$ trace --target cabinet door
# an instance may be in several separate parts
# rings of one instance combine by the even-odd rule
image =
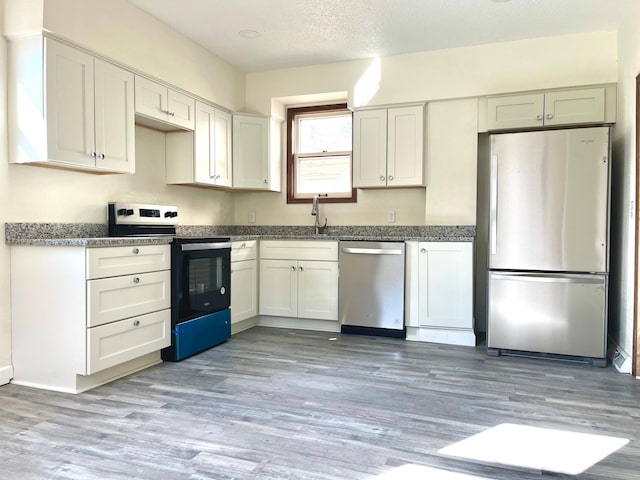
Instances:
[[[259,117],[240,115],[233,115],[233,184],[235,188],[242,188],[262,190],[269,189],[270,178],[269,165],[269,119],[265,117]]]
[[[387,109],[367,110],[354,112],[353,119],[353,187],[383,187],[387,185]]]
[[[231,321],[234,323],[257,315],[257,264],[256,260],[246,260],[248,261],[231,262]]]
[[[95,59],[95,120],[96,168],[127,173],[133,173],[135,169],[135,138],[134,77],[133,73],[99,59]]]
[[[92,56],[63,44],[47,39],[45,44],[46,54],[46,82],[47,136],[48,156],[50,160],[66,164],[95,167],[94,96],[94,69]]]
[[[387,174],[387,186],[424,186],[424,107],[420,105],[394,108],[388,109]]]
[[[135,76],[135,112],[146,116],[166,122],[167,121],[168,101],[168,89],[164,86],[140,76]]]
[[[216,109],[214,119],[214,136],[215,140],[213,152],[213,162],[215,166],[216,181],[216,185],[232,187],[232,123],[231,114],[220,110]]]
[[[297,312],[298,308],[297,301],[297,281],[298,277],[297,266],[297,262],[286,260],[260,260],[259,278],[260,292],[259,310],[261,315],[270,315],[288,317],[297,317]]]
[[[419,313],[421,326],[468,329],[473,328],[472,267],[473,258],[471,242],[419,242]]]
[[[213,155],[215,148],[215,134],[214,130],[215,116],[215,107],[198,101],[196,105],[195,122],[195,130],[194,134],[195,138],[194,179],[196,183],[203,184],[215,185],[215,177],[216,175]]]
[[[298,317],[303,318],[333,320],[338,320],[338,262],[308,261],[299,261],[298,266]]]
[[[167,95],[168,118],[166,119],[171,123],[190,130],[194,130],[195,126],[195,99],[179,92],[169,89]]]
[[[605,92],[603,87],[599,88],[595,88],[565,91],[553,92],[545,94],[545,125],[558,125],[588,123],[602,123],[605,119]]]
[[[489,97],[487,106],[488,110],[487,129],[493,130],[543,126],[544,100],[544,94],[528,94],[526,95],[519,95],[495,97]]]

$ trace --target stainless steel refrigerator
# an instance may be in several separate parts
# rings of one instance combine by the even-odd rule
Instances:
[[[487,343],[490,355],[512,351],[534,352],[591,358],[596,365],[606,365],[609,215],[610,127],[593,127],[531,132],[495,134],[490,137],[489,257],[487,325]]]

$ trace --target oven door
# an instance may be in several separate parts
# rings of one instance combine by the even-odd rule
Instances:
[[[230,242],[223,243],[188,243],[175,245],[177,251],[175,255],[176,267],[174,274],[175,281],[173,285],[176,290],[177,297],[176,308],[178,315],[175,324],[197,317],[229,308],[230,304]]]

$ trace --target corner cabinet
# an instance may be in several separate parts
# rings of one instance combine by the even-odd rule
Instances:
[[[231,258],[231,316],[232,330],[234,325],[244,320],[257,316],[258,312],[257,301],[258,297],[257,286],[258,275],[257,264],[257,240],[247,240],[245,241],[236,241],[232,242]]]
[[[362,188],[424,186],[424,105],[410,105],[367,110],[355,110],[353,117],[353,153],[354,187]]]
[[[281,189],[281,122],[274,118],[244,114],[233,114],[232,140],[233,146],[233,189],[277,191],[278,193]]]
[[[81,170],[97,173],[133,173],[135,169],[135,142],[134,77],[133,73],[81,50],[52,39],[37,36],[16,39],[9,42],[8,88],[9,92],[8,105],[10,162]]]
[[[221,187],[228,188],[232,186],[232,125],[231,114],[204,102],[195,101],[195,131],[168,132],[165,137],[166,143],[166,183],[171,184],[189,184],[202,186]]]
[[[160,362],[160,349],[170,345],[170,245],[133,245],[110,247],[56,246],[11,246],[11,286],[14,383],[34,387],[73,393],[81,392]]]
[[[572,89],[513,95],[501,95],[487,98],[487,130],[494,130],[541,127],[551,127],[564,125],[599,124],[612,122],[607,111],[606,104],[611,101],[607,94],[607,87],[600,87]]]
[[[260,241],[260,314],[274,316],[336,321],[338,317],[338,244],[334,241],[306,241],[285,240],[281,241]]]
[[[412,340],[471,346],[475,345],[473,310],[473,242],[419,242],[411,241],[406,243],[406,277],[405,322],[407,329],[407,340]]]

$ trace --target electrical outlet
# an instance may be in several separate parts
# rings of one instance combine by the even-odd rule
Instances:
[[[387,222],[390,223],[394,223],[396,220],[396,212],[393,210],[389,210],[387,216]]]
[[[256,221],[256,213],[252,211],[248,212],[248,222],[251,223],[255,223]]]

